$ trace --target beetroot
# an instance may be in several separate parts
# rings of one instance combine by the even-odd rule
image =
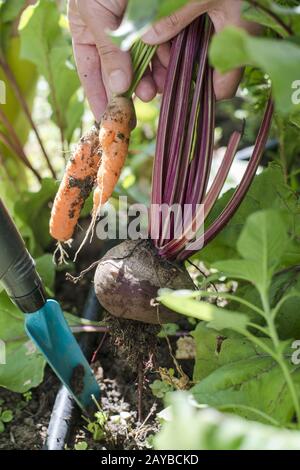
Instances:
[[[176,263],[161,259],[150,241],[145,240],[126,241],[108,251],[99,263],[95,275],[95,289],[98,300],[109,313],[114,316],[154,324],[176,321],[178,316],[164,307],[153,306],[153,301],[157,296],[158,288],[167,287],[174,289],[193,289],[194,285],[184,266]]]
[[[120,319],[138,320],[145,323],[155,324],[174,321],[180,317],[162,307],[154,306],[152,300],[156,298],[158,289],[162,287],[176,289],[193,289],[194,286],[183,264],[195,251],[194,240],[198,242],[199,234],[203,234],[196,246],[197,250],[208,244],[225,226],[241,204],[254,177],[265,147],[271,123],[273,111],[272,97],[268,101],[264,115],[249,163],[241,181],[221,213],[208,225],[208,217],[219,196],[242,138],[243,130],[233,132],[226,152],[217,174],[209,186],[214,147],[215,111],[215,99],[213,85],[213,71],[208,60],[208,51],[213,29],[210,19],[204,14],[178,34],[172,43],[172,49],[161,106],[153,170],[150,213],[149,236],[154,240],[127,241],[112,249],[99,263],[95,277],[95,287],[97,296],[100,302],[109,313]],[[170,208],[178,205],[184,215],[186,206],[191,209],[189,220],[183,219],[181,234],[177,235],[175,228],[179,225],[173,216],[165,217],[158,211],[151,210],[158,207],[166,206]],[[191,230],[196,236],[191,238]]]

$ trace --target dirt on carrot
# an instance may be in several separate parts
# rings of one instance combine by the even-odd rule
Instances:
[[[114,97],[108,105],[101,122],[101,126],[99,136],[99,142],[102,153],[102,157],[98,172],[97,179],[98,190],[95,191],[94,204],[94,213],[97,213],[100,206],[106,203],[111,196],[117,183],[125,162],[127,156],[130,139],[130,135],[136,124],[136,119],[135,112],[132,100],[124,97]]]
[[[86,199],[92,191],[96,181],[97,172],[101,161],[101,153],[99,147],[99,142],[98,129],[95,125],[89,132],[82,137],[69,161],[62,181],[54,202],[51,214],[50,225],[50,235],[60,243],[68,242],[72,237],[80,215],[80,213]]]

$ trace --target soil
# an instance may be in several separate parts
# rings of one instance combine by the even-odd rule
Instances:
[[[42,385],[32,391],[32,398],[27,402],[22,395],[8,391],[2,388],[0,390],[0,400],[3,400],[2,408],[12,410],[14,415],[13,421],[5,426],[5,431],[0,436],[0,450],[37,450],[42,448],[47,432],[47,428],[56,394],[60,385],[58,380],[49,368],[47,368],[44,381]]]
[[[118,450],[141,449],[150,447],[151,436],[158,432],[159,426],[156,415],[163,407],[162,401],[154,397],[149,386],[159,376],[154,369],[148,370],[144,380],[142,394],[142,420],[138,420],[138,397],[137,393],[138,371],[129,366],[126,357],[120,357],[116,355],[115,346],[107,336],[103,343],[103,337],[99,337],[99,342],[102,346],[98,353],[96,362],[92,366],[101,388],[101,398],[99,404],[106,416],[105,433],[99,442],[95,441],[91,433],[86,429],[88,424],[84,418],[80,418],[76,423],[72,437],[65,447],[69,449],[74,449],[75,445],[82,442],[87,443],[89,449],[102,450]],[[3,408],[13,410],[14,418],[12,422],[6,425],[4,433],[0,434],[0,450],[41,450],[45,441],[52,409],[60,383],[49,368],[47,368],[44,383],[32,391],[32,397],[27,403],[22,395],[0,389],[0,400],[4,400]],[[158,362],[165,367],[175,367],[165,339],[160,339],[158,349]],[[192,370],[192,361],[179,361],[187,373]]]
[[[83,442],[87,444],[89,449],[125,450],[146,448],[150,446],[151,436],[157,432],[159,427],[156,415],[163,407],[163,403],[152,394],[150,384],[161,376],[157,373],[158,365],[164,368],[176,368],[169,349],[170,346],[164,338],[157,338],[157,326],[141,324],[131,321],[108,318],[107,322],[112,327],[112,335],[99,335],[98,346],[92,366],[101,389],[101,398],[99,404],[107,419],[100,441],[95,441],[91,432],[86,429],[88,424],[83,417],[76,421],[73,431],[73,436],[66,445],[66,449],[74,449],[76,445]],[[13,421],[5,425],[5,430],[0,436],[0,450],[42,450],[47,434],[47,429],[53,406],[60,383],[49,367],[46,367],[44,382],[26,398],[20,394],[0,389],[0,401],[3,400],[2,408],[12,410],[14,414]],[[65,310],[80,315],[83,309],[93,277],[93,272],[89,273],[74,288],[74,284],[65,281],[65,272],[58,272],[56,287],[57,297]],[[186,374],[191,376],[193,365],[192,359],[178,361]],[[77,273],[89,264],[89,257],[84,252],[81,259],[85,262],[80,262]],[[80,389],[80,370],[73,373],[79,380],[75,383]],[[177,338],[171,339],[171,348],[175,351]],[[95,252],[91,257],[95,261]],[[104,254],[99,252],[99,258]]]

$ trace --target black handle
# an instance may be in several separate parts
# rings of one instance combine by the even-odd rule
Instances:
[[[44,306],[46,301],[46,297],[41,280],[35,268],[35,263],[26,248],[24,242],[8,212],[0,199],[0,280],[8,294],[15,304],[25,313],[31,313],[35,312]]]

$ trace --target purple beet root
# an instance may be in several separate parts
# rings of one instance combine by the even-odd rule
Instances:
[[[126,241],[108,251],[99,263],[95,275],[95,289],[97,297],[102,306],[112,315],[121,318],[133,320],[151,324],[165,323],[177,321],[180,316],[161,306],[154,306],[153,301],[157,296],[157,292],[159,288],[183,289],[194,289],[194,285],[184,266],[169,262],[160,258],[149,240],[139,240],[137,241]]]

